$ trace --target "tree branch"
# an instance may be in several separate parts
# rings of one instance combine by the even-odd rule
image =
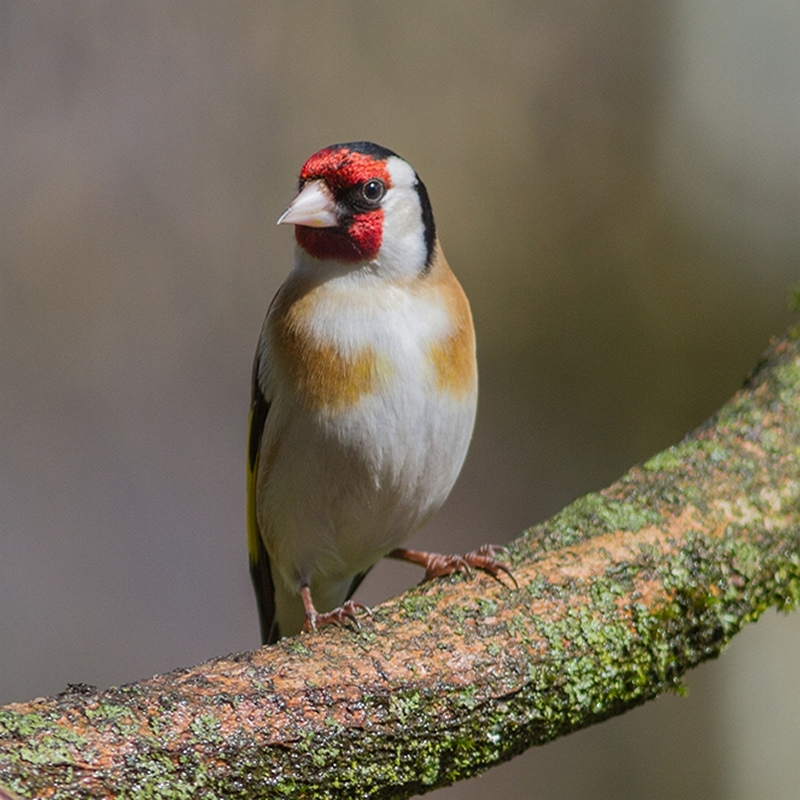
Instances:
[[[525,532],[509,549],[519,588],[487,577],[455,578],[420,586],[375,610],[359,632],[334,628],[99,693],[88,687],[74,687],[58,696],[0,708],[0,783],[24,797],[78,798],[93,797],[406,797],[473,775],[528,748],[629,709],[667,689],[680,688],[680,676],[693,665],[717,656],[735,633],[770,606],[793,607],[800,591],[800,332],[774,342],[743,390],[689,437],[634,469],[606,490],[579,499],[550,520]]]

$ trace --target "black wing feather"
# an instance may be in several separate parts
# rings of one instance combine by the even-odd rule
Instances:
[[[252,376],[252,395],[248,450],[248,545],[251,577],[256,596],[263,644],[272,644],[280,638],[275,612],[275,593],[269,557],[263,542],[257,520],[256,505],[256,480],[261,442],[270,405],[260,387],[259,378],[260,357],[258,352],[254,360]]]

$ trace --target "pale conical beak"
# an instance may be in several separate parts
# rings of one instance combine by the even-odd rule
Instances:
[[[330,227],[336,227],[340,224],[336,214],[336,203],[327,186],[323,180],[316,180],[306,184],[278,220],[276,224],[290,224],[321,228]]]

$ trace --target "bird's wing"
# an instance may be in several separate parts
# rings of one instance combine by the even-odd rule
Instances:
[[[261,353],[257,352],[254,361],[252,379],[252,395],[249,425],[248,462],[247,473],[247,514],[248,546],[250,570],[257,601],[263,644],[272,644],[280,638],[275,612],[275,593],[269,558],[265,548],[258,524],[256,501],[256,486],[261,442],[270,405],[260,385],[259,376]]]

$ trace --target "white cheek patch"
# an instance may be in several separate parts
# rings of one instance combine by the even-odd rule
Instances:
[[[392,156],[386,161],[386,166],[392,181],[393,186],[397,188],[413,188],[416,181],[416,174],[413,168],[404,160],[396,156]]]
[[[384,216],[382,245],[376,261],[380,269],[386,273],[396,276],[413,276],[424,268],[427,255],[422,209],[416,187],[417,175],[408,163],[397,157],[390,157],[387,161],[387,168],[393,184],[382,205]]]

